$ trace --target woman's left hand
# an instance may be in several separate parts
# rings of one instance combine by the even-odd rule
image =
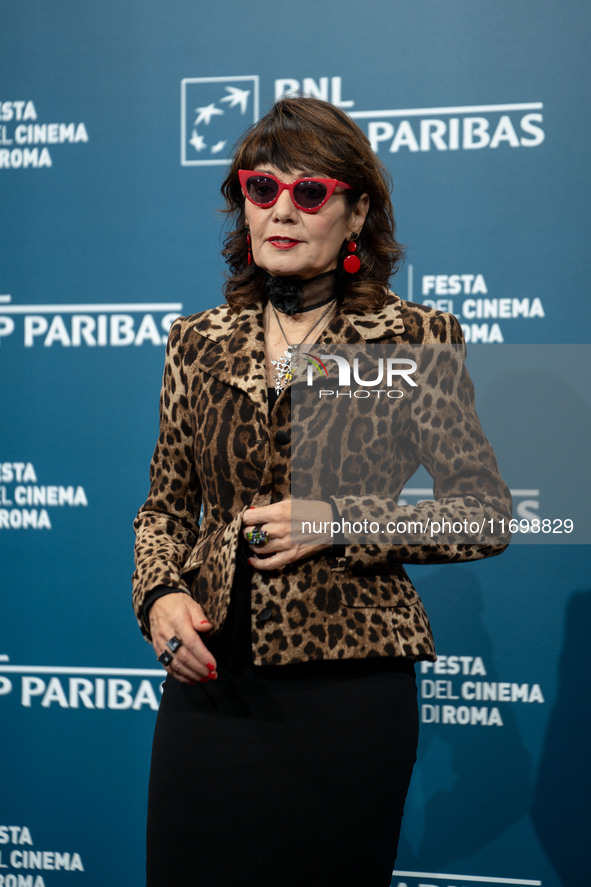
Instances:
[[[243,516],[243,534],[248,543],[247,534],[255,528],[262,531],[269,536],[263,544],[249,544],[254,555],[248,559],[251,566],[260,570],[275,570],[302,559],[308,558],[320,551],[331,547],[333,543],[330,532],[333,515],[332,507],[329,503],[313,500],[295,500],[286,499],[272,504],[248,509]],[[315,530],[321,527],[325,532],[303,532],[302,522],[312,521]]]

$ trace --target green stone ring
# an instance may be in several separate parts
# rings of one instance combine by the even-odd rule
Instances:
[[[268,532],[262,529],[262,525],[257,525],[251,530],[247,531],[246,538],[249,543],[254,546],[259,546],[265,544],[269,538]]]

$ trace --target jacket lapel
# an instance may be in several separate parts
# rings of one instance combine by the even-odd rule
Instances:
[[[345,311],[335,316],[323,332],[318,341],[323,344],[340,344],[379,341],[400,335],[405,331],[401,310],[401,299],[393,293],[390,293],[391,299],[385,307],[375,312],[358,313]]]
[[[227,306],[221,306],[199,315],[190,328],[190,333],[196,333],[208,341],[206,346],[197,350],[196,359],[201,367],[208,373],[228,385],[242,389],[256,404],[266,411],[267,391],[262,314],[262,309],[258,307],[246,309],[238,315],[231,314]]]

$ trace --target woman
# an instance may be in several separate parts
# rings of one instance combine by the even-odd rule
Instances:
[[[334,544],[328,532],[305,542],[292,540],[290,473],[290,384],[301,345],[462,343],[456,318],[399,300],[386,286],[402,255],[395,238],[387,174],[360,129],[339,109],[313,98],[282,99],[240,142],[222,190],[233,225],[224,253],[230,269],[225,305],[175,322],[170,331],[161,400],[161,429],[151,468],[151,491],[138,515],[134,603],[140,624],[168,673],[154,738],[148,824],[148,885],[358,885],[384,887],[390,883],[404,801],[415,757],[418,719],[413,661],[435,656],[428,620],[401,563],[467,560],[501,552],[504,544]],[[450,414],[444,434],[437,423],[447,407],[439,403],[433,422],[423,398],[420,435],[410,432],[371,503],[374,514],[456,516],[487,520],[509,514],[508,494],[474,412],[471,387],[463,371],[459,383],[446,391]],[[395,504],[398,494],[421,460],[432,471],[437,501],[410,509]],[[358,516],[360,497],[350,494],[306,503],[310,514],[321,523]]]

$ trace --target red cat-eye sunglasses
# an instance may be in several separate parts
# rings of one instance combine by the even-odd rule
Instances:
[[[255,171],[239,170],[238,175],[243,192],[247,199],[258,207],[267,208],[275,204],[283,190],[288,190],[295,207],[305,212],[313,213],[319,210],[329,199],[337,187],[342,189],[353,190],[351,186],[335,179],[311,177],[298,178],[292,183],[286,183],[269,173],[259,173]]]

